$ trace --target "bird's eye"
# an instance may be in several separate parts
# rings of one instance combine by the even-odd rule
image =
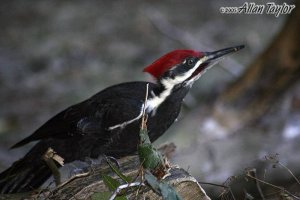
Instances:
[[[193,66],[195,63],[195,59],[193,58],[188,58],[186,62],[188,66]]]

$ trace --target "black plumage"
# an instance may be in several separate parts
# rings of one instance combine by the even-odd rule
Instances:
[[[133,122],[123,127],[118,127],[112,130],[108,128],[135,118],[139,115],[145,98],[147,82],[131,82],[117,85],[108,88],[100,92],[88,99],[82,102],[68,108],[59,113],[49,120],[32,134],[12,147],[13,148],[19,147],[33,141],[40,140],[23,158],[16,162],[8,169],[0,174],[0,187],[1,193],[12,193],[28,191],[37,188],[46,180],[51,176],[51,171],[42,159],[44,153],[50,147],[68,163],[77,160],[83,160],[88,157],[95,158],[103,154],[118,158],[126,155],[135,154],[139,138],[140,119]],[[157,109],[154,115],[149,114],[148,123],[149,136],[153,142],[155,140],[167,130],[177,117],[180,111],[182,100],[188,91],[188,87],[178,87]],[[153,95],[158,95],[164,90],[160,84],[149,83],[149,99]]]
[[[147,125],[151,141],[155,140],[165,132],[175,120],[179,114],[182,102],[193,82],[199,78],[207,69],[218,61],[224,56],[244,48],[243,45],[212,52],[200,52],[192,50],[175,50],[163,56],[144,69],[157,79],[158,83],[137,82],[124,83],[110,87],[100,92],[88,99],[82,102],[72,106],[59,113],[44,124],[31,135],[13,146],[13,148],[19,147],[33,141],[39,141],[23,158],[16,162],[9,168],[0,174],[0,193],[12,193],[28,191],[39,187],[46,180],[52,175],[50,170],[42,158],[48,148],[52,148],[60,156],[64,158],[65,163],[69,163],[76,160],[85,160],[85,158],[96,158],[103,154],[117,158],[135,153],[139,140],[139,131],[141,120],[141,112],[143,108],[147,84],[149,84],[149,96],[146,108],[148,114],[148,120]]]

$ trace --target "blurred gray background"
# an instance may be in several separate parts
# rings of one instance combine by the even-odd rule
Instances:
[[[229,136],[209,135],[199,131],[199,115],[203,115],[202,111],[227,85],[238,77],[244,70],[269,44],[285,22],[286,14],[278,17],[271,15],[221,14],[219,8],[226,6],[241,6],[245,1],[240,0],[232,1],[219,0],[205,1],[194,0],[152,1],[118,1],[2,1],[0,5],[0,165],[0,171],[8,167],[17,159],[26,153],[30,145],[14,150],[9,150],[10,146],[31,133],[48,119],[63,109],[87,98],[110,85],[128,81],[145,80],[154,81],[149,75],[142,72],[143,68],[165,53],[175,49],[191,49],[208,51],[241,44],[247,45],[244,50],[224,60],[208,72],[195,84],[187,98],[178,122],[170,128],[166,134],[155,143],[158,145],[165,142],[174,142],[177,148],[173,158],[173,162],[188,170],[201,181],[221,183],[231,176],[241,173],[245,167],[258,166],[264,156],[273,153],[294,155],[298,158],[292,161],[294,167],[299,163],[299,151],[291,153],[291,145],[279,144],[278,135],[272,134],[262,135],[258,132],[251,132]],[[294,137],[299,141],[299,126],[295,125]],[[264,5],[267,1],[257,1],[253,1]],[[299,87],[290,92],[299,91]],[[215,190],[221,191],[222,187]]]

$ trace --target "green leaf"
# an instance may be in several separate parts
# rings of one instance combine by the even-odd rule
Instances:
[[[91,196],[91,200],[108,200],[110,198],[111,194],[111,193],[107,191],[108,192],[101,192],[101,193],[99,192],[95,193],[92,195]]]
[[[140,160],[141,164],[142,163],[144,168],[149,169],[155,169],[157,166],[162,165],[163,165],[163,161],[161,153],[155,149],[152,145],[153,144],[140,144],[138,148],[138,152]]]
[[[132,178],[124,175],[119,169],[115,167],[109,159],[106,159],[106,160],[113,172],[117,174],[117,176],[123,180],[124,182],[129,183],[132,181]]]
[[[122,196],[118,196],[113,200],[127,200],[126,196],[124,195]]]
[[[170,185],[166,183],[162,182],[160,184],[160,188],[162,196],[164,200],[182,200],[180,196],[178,195],[176,190]]]
[[[162,196],[163,200],[182,200],[182,198],[178,195],[176,191],[172,186],[167,183],[160,181],[157,180],[155,176],[153,176],[150,172],[146,172],[145,177],[145,178],[147,182],[151,187],[154,191]]]
[[[110,193],[112,192],[108,192],[108,191],[106,192],[99,192],[95,193],[92,195],[91,196],[91,200],[109,200],[112,194]],[[118,196],[113,200],[126,200],[128,199],[124,196]]]
[[[118,187],[120,185],[119,180],[118,182],[115,178],[114,180],[111,176],[106,175],[102,175],[103,182],[104,182],[107,187],[108,187],[110,191],[115,191]]]
[[[141,128],[139,134],[141,143],[144,144],[151,144],[150,138],[149,138],[147,129],[146,128],[144,129]]]
[[[147,128],[142,129],[141,127],[139,134],[141,143],[138,147],[138,152],[140,161],[142,164],[144,168],[153,170],[154,169],[161,165],[163,165],[163,159],[161,153],[156,149],[152,145],[148,135]]]
[[[146,171],[145,175],[145,179],[150,186],[156,193],[160,194],[160,188],[159,183],[154,175],[153,176],[150,172]]]

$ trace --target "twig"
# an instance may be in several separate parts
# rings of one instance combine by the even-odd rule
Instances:
[[[140,183],[142,183],[138,186],[135,196],[136,200],[137,199],[139,192],[140,191],[142,186],[143,186],[144,182],[144,177],[143,179],[144,175],[144,171],[142,167],[141,170],[142,168],[141,173],[142,173],[141,178],[142,179]]]
[[[89,172],[84,172],[86,173],[76,174],[64,182],[59,185],[54,189],[56,189],[60,188],[74,180],[78,178],[80,178],[88,176],[92,173]]]
[[[271,187],[279,189],[280,191],[284,191],[285,192],[296,199],[300,200],[300,197],[297,196],[286,190],[285,188],[272,184],[265,181],[264,181],[252,176],[253,175],[247,174],[246,175],[246,176],[256,180],[264,184],[271,186]]]
[[[253,200],[254,198],[250,193],[249,194],[245,188],[244,190],[245,198],[243,199],[248,200],[246,199],[250,200]]]
[[[270,160],[269,161],[279,165],[288,171],[291,175],[296,181],[300,186],[300,182],[299,180],[293,173],[290,169],[280,162],[279,158],[279,154],[277,153],[273,155],[266,155],[265,158],[266,160]]]
[[[260,195],[262,200],[265,200],[265,198],[259,183],[261,182],[255,180],[256,186],[258,191]],[[250,170],[247,172],[252,172],[253,173],[255,178],[257,178],[256,168],[255,170],[254,168]]]
[[[284,165],[279,161],[278,164],[289,172],[299,185],[300,185],[300,181],[299,180],[293,173],[289,168]]]
[[[203,182],[197,181],[199,184],[203,184],[215,186],[220,187],[227,189],[234,200],[235,200],[235,197],[231,189],[231,187],[221,184],[210,183],[208,182]],[[223,194],[222,192],[220,196]]]
[[[143,108],[142,112],[142,116],[141,129],[145,129],[146,127],[147,117],[146,112],[146,108],[147,102],[149,91],[149,83],[147,83],[146,88],[145,99]],[[144,185],[143,175],[143,171],[142,164],[144,163],[141,163],[141,166],[139,170],[138,174],[135,179],[137,179],[140,173],[142,173],[142,180],[139,185],[139,188],[137,190],[137,195],[138,193],[138,192],[141,186]],[[135,184],[131,182],[130,184],[130,182],[126,184],[123,184],[128,186],[124,188],[128,189],[129,187],[133,187],[130,185]],[[110,199],[114,199],[113,195],[117,192],[117,193],[120,191],[117,191],[120,186],[119,186],[112,196],[111,197]],[[135,183],[137,183],[136,181]]]
[[[142,163],[141,163],[137,174],[136,177],[126,184],[128,184],[128,186],[132,183],[136,181],[142,172],[143,170]],[[124,193],[127,193],[127,190],[125,190]],[[143,183],[143,181],[144,183],[143,178],[141,182]],[[140,188],[136,189],[139,190],[139,189]]]
[[[217,186],[218,187],[226,188],[226,189],[229,187],[221,184],[218,184],[206,182],[196,181],[200,184],[207,185]]]
[[[145,129],[146,127],[147,118],[146,111],[147,100],[148,98],[149,83],[147,83],[146,87],[146,91],[144,104],[142,114],[142,120],[141,129]]]
[[[236,200],[234,195],[231,189],[231,187],[228,187],[228,189],[230,193],[231,197],[232,195],[233,200]]]
[[[233,199],[234,200],[236,200],[234,195],[230,187],[227,187],[225,191],[220,194],[219,197],[221,197],[223,200],[223,196],[226,194],[228,194],[228,192],[229,192]]]
[[[231,189],[232,188],[223,184],[218,184],[206,182],[196,181],[200,184],[203,184],[215,186],[224,188],[227,189],[218,196],[223,196],[225,193],[229,191],[230,194],[234,200],[235,200],[235,197]]]
[[[114,192],[109,199],[110,200],[114,200],[121,190],[126,188],[140,186],[138,185],[142,185],[144,186],[145,184],[141,182],[134,182],[129,184],[125,184],[118,186],[118,187]]]
[[[61,181],[61,176],[57,166],[56,165],[54,161],[55,161],[61,165],[62,167],[64,163],[64,159],[57,154],[56,153],[52,148],[48,148],[46,152],[42,157],[44,161],[45,161],[47,165],[50,169],[53,175],[56,185],[56,186],[60,185]]]

